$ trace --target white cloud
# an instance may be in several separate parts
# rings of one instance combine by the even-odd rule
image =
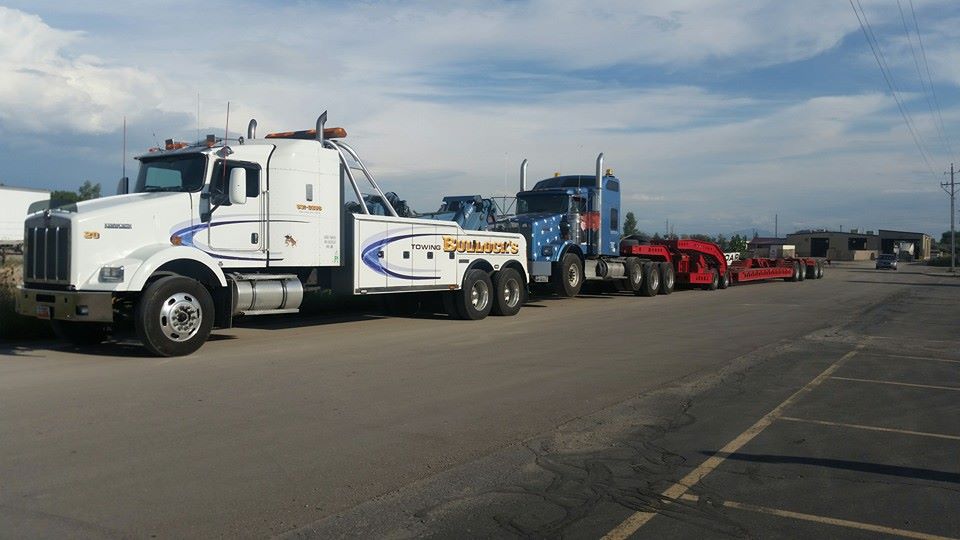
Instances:
[[[50,27],[38,17],[18,10],[0,7],[0,123],[6,129],[33,132],[52,132],[65,129],[83,133],[100,133],[116,129],[123,113],[148,110],[156,106],[159,91],[155,77],[130,67],[109,65],[94,56],[68,53],[82,40],[82,33],[65,31]]]
[[[145,138],[160,124],[173,132],[157,136],[193,136],[197,91],[202,95],[202,124],[222,127],[225,101],[231,101],[231,128],[239,130],[255,115],[263,132],[312,127],[316,114],[329,108],[332,124],[343,124],[384,187],[398,192],[420,209],[433,209],[445,193],[513,193],[520,159],[531,158],[531,177],[591,171],[600,150],[624,181],[624,206],[654,224],[664,217],[707,230],[739,229],[770,208],[804,206],[812,216],[835,219],[818,199],[853,200],[856,193],[874,189],[895,199],[905,178],[918,178],[916,153],[890,98],[875,92],[772,99],[752,95],[754,88],[711,90],[709,76],[809,59],[831,49],[860,28],[845,2],[621,1],[599,3],[535,0],[528,2],[398,2],[257,4],[212,2],[204,8],[217,17],[185,17],[183,12],[139,4],[119,10],[99,4],[64,5],[36,0],[18,10],[0,8],[0,122],[4,128],[102,133],[113,130],[123,112],[131,116],[131,130]],[[645,73],[698,73],[695,84],[635,83],[604,79],[607,72],[633,78]],[[949,57],[938,32],[927,42],[935,70]],[[875,26],[890,20],[890,13],[878,9],[869,13]],[[914,115],[922,132],[933,133],[929,117]],[[61,30],[76,21],[85,32]],[[37,9],[48,22],[25,12]]]

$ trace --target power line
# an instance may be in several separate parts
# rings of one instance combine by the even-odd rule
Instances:
[[[950,175],[950,183],[941,182],[942,189],[950,196],[950,204],[951,226],[950,232],[951,238],[951,273],[955,272],[956,258],[956,254],[955,209],[955,204],[957,189],[955,182],[955,172],[954,165],[952,162],[949,173],[943,173]]]
[[[881,49],[878,42],[875,43],[875,36],[860,2],[860,0],[856,0],[856,7],[853,0],[849,0],[850,4],[854,11],[859,23],[877,62],[883,77],[894,99],[912,138],[920,153],[921,157],[932,175],[937,176],[922,146],[909,116],[896,89]],[[856,10],[859,5],[860,11]]]
[[[944,135],[951,157],[953,153],[952,143],[946,130],[942,115],[942,111],[935,89],[923,43],[913,2],[913,0],[909,0],[912,16],[924,66],[929,84],[929,86],[937,112],[937,117],[941,131]]]
[[[927,85],[921,69],[920,61],[917,52],[915,48],[902,6],[901,0],[897,0],[897,5],[903,27],[921,86],[924,96],[926,102],[931,115],[931,119],[937,132],[941,145],[948,156],[952,154],[948,148],[944,133],[940,125],[937,121],[937,116],[929,93],[927,89]]]
[[[874,54],[879,60],[881,71],[885,71],[888,84],[901,112],[915,142],[923,158],[932,174],[935,174],[930,163],[930,153],[925,150],[924,138],[921,131],[918,129],[902,96],[902,92],[898,85],[874,30],[867,17],[866,13],[861,4],[860,0],[856,0],[857,5],[863,18],[863,24],[861,27],[865,26],[873,45]]]

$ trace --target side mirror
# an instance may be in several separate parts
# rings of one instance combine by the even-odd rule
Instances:
[[[117,191],[117,195],[129,193],[129,177],[124,177],[119,180]]]
[[[246,170],[240,167],[236,167],[231,170],[229,177],[229,199],[231,204],[245,204],[247,200],[246,189],[247,191]]]

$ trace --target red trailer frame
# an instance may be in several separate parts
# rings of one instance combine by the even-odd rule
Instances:
[[[721,277],[726,276],[728,284],[775,279],[783,279],[800,281],[807,277],[815,279],[823,276],[822,262],[815,258],[799,257],[773,259],[763,258],[749,258],[736,261],[728,265],[725,255],[718,245],[711,242],[685,239],[676,240],[654,240],[642,244],[627,240],[621,242],[621,255],[627,257],[636,257],[657,261],[667,261],[673,264],[678,283],[693,285],[710,285],[714,278],[714,271]]]
[[[654,240],[647,244],[621,243],[621,255],[668,262],[673,264],[678,283],[694,285],[708,285],[712,283],[714,278],[714,269],[719,277],[724,276],[728,270],[726,259],[721,249],[714,243],[696,240],[680,239],[676,240]]]

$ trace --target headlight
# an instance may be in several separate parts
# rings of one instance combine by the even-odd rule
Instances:
[[[552,245],[547,245],[542,247],[541,252],[544,257],[551,257],[554,253],[554,246]]]
[[[113,267],[105,266],[100,269],[99,278],[99,282],[124,282],[124,266],[119,266]]]

